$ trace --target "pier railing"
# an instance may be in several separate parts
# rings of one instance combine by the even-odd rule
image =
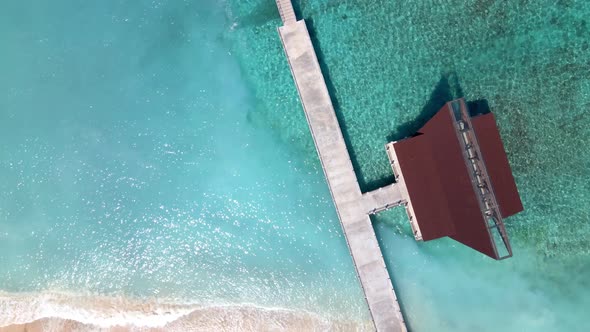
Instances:
[[[462,147],[465,158],[474,189],[479,199],[479,204],[489,233],[492,240],[494,250],[498,259],[504,259],[512,256],[512,250],[506,232],[501,214],[486,167],[476,136],[473,130],[469,112],[464,99],[459,99],[450,103],[455,120],[460,144]],[[504,252],[499,252],[498,244],[503,245]]]

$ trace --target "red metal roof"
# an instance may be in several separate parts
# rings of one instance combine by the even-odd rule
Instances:
[[[496,126],[495,117],[491,112],[487,114],[473,117],[472,121],[484,159],[488,167],[488,172],[491,179],[494,191],[503,217],[506,218],[524,210],[511,170],[499,132]]]
[[[494,248],[493,240],[480,206],[479,197],[474,189],[470,172],[456,129],[456,123],[451,107],[445,105],[428,123],[421,128],[416,136],[396,142],[394,146],[418,225],[425,241],[448,236],[470,247],[496,259],[500,258],[498,253]],[[473,118],[473,127],[480,145],[480,148],[503,218],[523,210],[522,206],[493,116],[489,114]]]

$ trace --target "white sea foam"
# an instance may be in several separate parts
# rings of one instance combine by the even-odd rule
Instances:
[[[91,331],[123,326],[130,330],[164,328],[168,331],[205,331],[216,330],[220,331],[299,330],[370,330],[369,322],[341,321],[325,318],[320,315],[301,310],[293,310],[281,308],[265,308],[250,304],[236,305],[216,305],[206,306],[185,303],[180,304],[158,299],[144,300],[115,297],[73,294],[60,292],[27,293],[26,294],[0,293],[0,327],[13,325],[37,324],[33,327],[45,331],[60,331],[67,325],[71,330],[73,325],[76,330]]]
[[[133,325],[151,327],[161,327],[197,309],[196,305],[182,304],[172,304],[156,300],[143,301],[137,300],[132,300],[122,297],[111,297],[73,294],[61,292],[45,292],[41,293],[12,294],[8,293],[0,293],[0,326],[28,323],[43,318],[58,318],[77,321],[86,324],[91,324],[103,327],[122,325]]]

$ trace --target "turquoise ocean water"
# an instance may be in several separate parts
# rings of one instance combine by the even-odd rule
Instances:
[[[50,317],[78,320],[91,326],[134,325],[161,326],[193,311],[215,316],[194,327],[204,331],[224,326],[256,330],[268,325],[278,329],[305,321],[305,329],[364,329],[369,317],[276,32],[280,22],[273,0],[95,2],[11,0],[0,3],[0,262],[0,326]],[[415,1],[296,1],[297,12],[308,20],[363,189],[370,190],[392,179],[382,144],[411,133],[441,101],[461,95],[472,101],[485,99],[496,116],[526,211],[506,221],[516,256],[499,263],[448,240],[415,243],[402,209],[382,213],[373,220],[411,331],[587,331],[586,313],[590,308],[590,181],[590,50],[590,4],[583,1]]]

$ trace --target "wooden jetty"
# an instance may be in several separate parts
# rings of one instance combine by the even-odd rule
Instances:
[[[315,144],[324,173],[339,217],[359,280],[361,284],[375,327],[379,331],[403,332],[407,330],[403,318],[398,301],[377,240],[369,215],[403,203],[402,196],[398,186],[390,185],[365,194],[361,192],[335,112],[304,20],[297,20],[290,0],[275,0],[284,25],[278,30]]]

